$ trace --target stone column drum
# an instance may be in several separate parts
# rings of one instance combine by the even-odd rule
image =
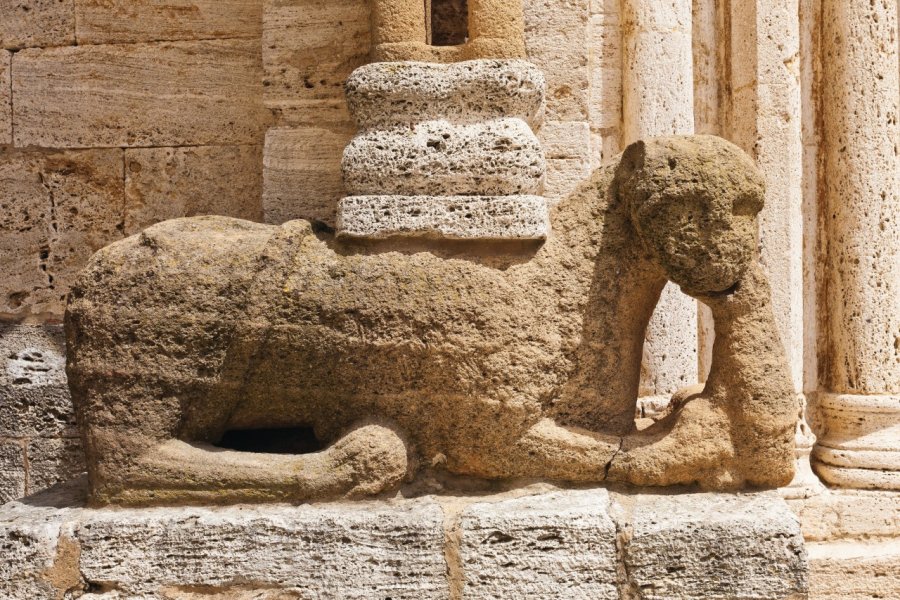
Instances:
[[[823,4],[823,69],[824,206],[820,213],[825,250],[822,262],[820,368],[822,390],[818,404],[822,431],[814,453],[816,472],[829,484],[850,487],[900,489],[900,242],[900,168],[898,124],[900,97],[896,3],[883,0],[856,2],[825,0]]]
[[[545,82],[541,71],[524,60],[476,60],[459,63],[383,62],[362,66],[350,76],[346,87],[349,107],[361,130],[344,151],[342,166],[345,188],[349,194],[338,206],[337,234],[344,237],[381,238],[406,236],[478,240],[502,239],[543,240],[549,232],[548,205],[542,196],[546,164],[540,143],[532,131],[543,115]]]
[[[692,3],[688,0],[660,2],[653,0],[626,0],[622,5],[624,42],[623,85],[623,131],[625,144],[650,137],[677,134],[692,134],[694,130],[692,27]],[[640,394],[644,396],[665,396],[664,402],[668,402],[668,394],[698,382],[697,329],[697,302],[684,294],[671,282],[665,288],[647,330]]]

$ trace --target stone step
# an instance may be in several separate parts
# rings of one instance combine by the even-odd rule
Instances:
[[[550,232],[549,210],[546,199],[540,196],[522,195],[496,196],[428,196],[372,195],[346,197],[339,202],[337,214],[337,235],[345,237],[384,239],[394,237],[409,237],[469,240],[543,240]]]
[[[776,493],[732,494],[611,493],[604,489],[562,490],[541,484],[501,494],[472,497],[456,495],[298,506],[288,505],[133,509],[84,509],[83,482],[74,482],[69,488],[0,506],[0,597],[9,600],[73,597],[72,592],[88,591],[83,600],[196,600],[200,598],[279,600],[298,598],[391,599],[395,600],[528,598],[680,600],[771,599],[807,599],[807,561],[798,521]]]
[[[448,64],[416,62],[382,62],[365,65],[355,70],[348,79],[345,88],[350,111],[361,128],[367,128],[437,119],[446,119],[458,122],[475,122],[502,117],[518,117],[534,127],[539,124],[543,115],[546,82],[543,75],[537,67],[524,60],[473,60]]]
[[[454,124],[444,120],[428,121],[409,126],[370,130],[357,135],[344,150],[342,164],[344,185],[348,195],[487,195],[538,194],[542,192],[546,167],[546,163],[540,143],[527,124],[519,118],[503,118],[475,124]]]

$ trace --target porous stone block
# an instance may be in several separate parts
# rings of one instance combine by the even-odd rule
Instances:
[[[343,85],[353,70],[369,61],[370,43],[370,3],[360,0],[264,0],[262,50],[265,72],[264,104],[278,114],[280,124],[303,124],[321,126],[322,122],[349,121],[345,106]]]
[[[75,44],[75,25],[74,0],[0,0],[0,48],[9,48],[14,49],[39,46],[60,46]]]
[[[594,599],[618,600],[617,578],[616,528],[609,515],[609,497],[607,491],[601,490],[559,492],[496,502],[473,504],[462,513],[460,524],[461,533],[460,556],[465,577],[464,597],[473,599],[504,598],[508,597]]]
[[[74,0],[77,29],[78,44],[99,44],[211,39],[222,38],[260,38],[262,31],[262,14],[263,0],[169,0],[163,3],[156,0]]]
[[[896,541],[871,542],[863,540],[813,544],[808,545],[810,560],[810,599],[815,600],[867,600],[900,598],[900,544]]]
[[[116,149],[40,152],[0,150],[0,188],[5,191],[0,203],[0,255],[4,256],[4,277],[0,279],[0,315],[21,319],[31,316],[61,318],[64,311],[65,298],[73,279],[94,252],[122,236],[121,227],[123,212],[123,151]]]
[[[74,411],[65,376],[65,341],[61,325],[23,325],[7,323],[0,325],[0,437],[14,437],[18,438],[75,436],[75,424]]]
[[[342,152],[353,136],[353,131],[348,129],[327,129],[319,127],[300,127],[296,128],[272,128],[266,134],[263,164],[263,203],[264,222],[278,224],[294,219],[306,219],[334,225],[337,203],[345,195],[341,172]]]
[[[589,0],[572,0],[565,2],[554,0],[529,0],[524,2],[525,42],[528,59],[544,73],[547,79],[547,120],[588,120],[589,100]]]
[[[67,437],[51,438],[37,437],[28,441],[27,446],[28,468],[28,488],[26,493],[33,494],[70,480],[85,472],[86,468],[81,439],[77,437]]]
[[[26,491],[25,454],[23,443],[19,440],[9,440],[0,438],[0,503],[4,503],[17,498],[24,496]],[[2,567],[0,567],[0,574],[2,574]]]
[[[130,235],[154,223],[173,218],[215,214],[260,222],[262,214],[262,145],[256,146],[206,146],[179,148],[128,149],[125,153],[125,233]]]
[[[12,55],[7,51],[0,49],[0,145],[8,144],[12,144],[12,115],[11,92],[11,59]]]
[[[14,119],[15,143],[19,146],[67,147],[71,148],[237,144],[259,143],[268,119],[262,104],[262,68],[258,40],[213,40],[206,41],[142,44],[102,45],[24,50],[16,54],[13,75],[13,91],[16,102]]]
[[[343,153],[342,169],[345,188],[350,195],[483,195],[492,196],[542,193],[546,165],[540,144],[525,121],[517,118],[503,118],[475,124],[457,125],[443,120],[422,122],[414,125],[370,130],[354,137]]]
[[[289,507],[207,509],[198,508],[87,512],[74,531],[81,548],[80,569],[87,581],[112,582],[125,594],[155,596],[165,587],[187,588],[205,586],[224,588],[252,584],[261,587],[302,589],[308,597],[361,599],[370,597],[420,599],[428,598],[443,599],[448,595],[443,548],[443,514],[438,504],[426,502],[398,506],[371,504]]]
[[[624,563],[628,576],[628,585],[644,600],[694,599],[699,600],[729,600],[737,598],[794,599],[805,598],[808,586],[807,558],[799,521],[780,497],[773,493],[754,494],[681,494],[639,495],[631,497],[615,496],[614,501],[620,501],[624,510],[619,519],[625,523],[627,543],[624,548]]]
[[[543,117],[545,86],[544,74],[530,62],[522,60],[474,60],[459,63],[441,64],[410,62],[394,62],[372,63],[355,70],[348,80],[346,87],[348,105],[359,126],[365,128],[442,119],[454,122],[480,122],[505,117],[518,118],[533,126],[539,123]]]
[[[337,231],[339,236],[370,238],[387,238],[396,236],[417,237],[437,237],[447,239],[515,239],[534,240],[546,238],[550,230],[548,207],[545,198],[537,196],[514,195],[510,196],[352,196],[342,199],[338,206]]]

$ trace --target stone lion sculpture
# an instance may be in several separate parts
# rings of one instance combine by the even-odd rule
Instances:
[[[645,486],[696,484],[709,490],[787,484],[793,475],[796,405],[770,306],[768,284],[758,265],[756,218],[765,196],[762,179],[752,161],[735,146],[717,137],[663,137],[629,146],[616,164],[605,166],[553,211],[553,235],[542,245],[483,246],[461,243],[353,242],[299,220],[275,227],[222,217],[177,218],[98,251],[72,291],[66,316],[69,378],[87,457],[93,503],[156,504],[289,501],[366,496],[395,488],[421,464],[435,465],[451,473],[490,479],[534,478],[572,482],[623,482]],[[716,333],[712,371],[703,389],[677,395],[668,415],[640,431],[634,418],[645,326],[668,279],[713,309]],[[228,430],[311,427],[323,448],[306,454],[268,454],[223,449],[215,446]]]

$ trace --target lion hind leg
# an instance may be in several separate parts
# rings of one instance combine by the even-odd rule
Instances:
[[[108,486],[94,497],[95,502],[128,505],[221,504],[247,502],[293,502],[370,496],[394,488],[406,477],[408,466],[406,442],[393,428],[381,424],[363,423],[350,430],[321,452],[298,455],[270,454],[226,450],[209,445],[172,439],[158,444],[138,457],[123,479]]]

